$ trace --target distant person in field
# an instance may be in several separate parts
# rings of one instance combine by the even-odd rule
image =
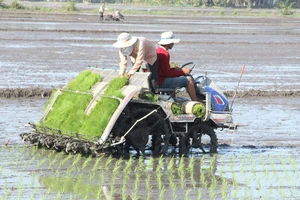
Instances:
[[[103,20],[104,13],[105,9],[105,2],[100,6],[99,11],[99,20]]]

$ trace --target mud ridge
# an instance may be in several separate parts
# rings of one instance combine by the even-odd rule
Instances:
[[[52,92],[52,88],[0,88],[0,98],[23,98],[40,97],[44,98],[50,96]]]
[[[300,96],[300,91],[275,91],[277,90],[272,91],[256,90],[250,90],[246,91],[241,91],[236,93],[236,98],[251,97],[296,97]],[[233,91],[227,91],[223,93],[228,97],[233,97],[235,92]]]
[[[0,88],[0,98],[28,98],[35,97],[48,98],[51,94],[53,90],[52,88]],[[249,90],[247,91],[241,91],[236,93],[236,95],[235,95],[235,91],[228,91],[224,92],[225,95],[230,98],[236,96],[234,97],[239,98],[260,97],[299,97],[300,95],[300,91],[275,91],[253,90]],[[183,93],[178,95],[186,95],[186,93],[182,92]]]

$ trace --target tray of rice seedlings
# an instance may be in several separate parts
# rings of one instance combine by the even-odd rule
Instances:
[[[121,104],[124,104],[124,100],[127,102],[130,98],[124,99],[125,96],[132,97],[136,92],[140,90],[141,86],[137,85],[128,86],[128,80],[124,77],[118,77],[118,71],[89,68],[80,73],[62,88],[58,88],[54,90],[46,104],[43,116],[39,123],[32,124],[34,128],[34,132],[30,134],[22,134],[23,138],[42,147],[43,146],[61,151],[89,154],[94,153],[99,147],[99,141],[103,135],[110,130],[106,130],[110,122],[112,117],[117,118],[116,111]],[[102,143],[109,136],[105,135],[105,139],[102,138]]]

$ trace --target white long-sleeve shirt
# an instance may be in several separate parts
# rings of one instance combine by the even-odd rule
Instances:
[[[141,66],[144,61],[150,64],[151,66],[155,62],[157,58],[156,49],[155,45],[146,38],[142,37],[138,37],[136,43],[134,44],[132,53],[130,54],[130,58],[133,63],[134,63],[128,74],[133,75]],[[120,70],[119,74],[122,75],[126,74],[127,62],[127,57],[123,55],[121,51],[119,49],[120,62],[119,67],[120,65]]]

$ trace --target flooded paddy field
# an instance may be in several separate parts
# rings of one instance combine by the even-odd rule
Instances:
[[[0,17],[0,105],[0,129],[0,156],[1,160],[0,173],[0,198],[5,199],[165,199],[300,199],[300,141],[299,137],[300,103],[300,50],[300,18],[262,17],[174,17],[125,16],[125,22],[99,22],[96,15],[62,15],[1,12]],[[63,85],[88,66],[118,69],[118,51],[112,47],[119,33],[127,31],[136,36],[145,36],[155,43],[159,40],[161,32],[171,30],[182,40],[171,51],[171,60],[181,64],[191,61],[197,63],[193,73],[207,73],[223,91],[233,94],[237,86],[242,66],[247,65],[238,88],[238,95],[234,102],[234,116],[236,123],[240,125],[237,130],[217,130],[219,146],[217,155],[202,154],[198,149],[191,149],[189,158],[170,157],[121,160],[109,157],[89,158],[30,147],[23,143],[18,134],[28,131],[24,125],[30,122],[38,122],[43,113],[44,106],[52,89]]]

